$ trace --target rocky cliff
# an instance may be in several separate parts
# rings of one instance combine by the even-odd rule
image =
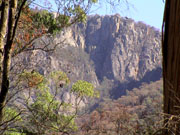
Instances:
[[[117,88],[115,91],[118,93],[119,92],[117,89],[129,89],[137,86],[135,83],[143,82],[147,82],[157,80],[161,77],[161,35],[158,29],[147,25],[141,22],[134,22],[132,19],[120,17],[118,14],[113,16],[99,16],[97,15],[93,16],[89,16],[86,24],[81,24],[75,25],[71,28],[67,29],[65,32],[68,39],[68,43],[72,45],[81,47],[84,51],[90,55],[90,59],[94,62],[95,72],[99,81],[103,81],[104,77],[108,78],[109,80],[113,80],[116,84]],[[130,84],[131,87],[126,86]]]
[[[78,45],[82,46],[87,53],[90,54],[91,59],[94,61],[95,65],[96,72],[98,79],[102,80],[104,76],[110,79],[115,79],[122,83],[127,82],[134,80],[139,80],[143,78],[146,73],[158,67],[161,67],[161,55],[160,38],[161,36],[159,31],[152,27],[146,25],[141,22],[136,23],[131,19],[123,18],[118,15],[110,16],[104,16],[102,17],[97,15],[89,18],[87,24],[83,25],[82,24],[74,26],[74,28],[72,31],[72,35],[78,44]]]
[[[146,82],[150,81],[157,80],[161,77],[161,51],[160,40],[161,36],[159,30],[156,29],[141,22],[135,22],[131,19],[125,17],[124,18],[117,14],[112,16],[101,16],[97,15],[93,16],[89,16],[86,24],[76,24],[71,27],[66,29],[55,37],[53,40],[53,44],[59,44],[54,53],[45,52],[38,50],[30,52],[28,55],[26,54],[23,61],[27,63],[31,63],[31,67],[35,67],[40,73],[45,74],[53,70],[62,70],[66,72],[73,81],[80,79],[83,79],[92,83],[97,86],[101,84],[105,78],[113,82],[113,90],[111,91],[112,97],[115,93],[115,98],[119,97],[125,90],[131,88],[136,87],[142,82]]]

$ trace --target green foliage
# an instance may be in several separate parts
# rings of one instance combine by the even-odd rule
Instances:
[[[56,34],[57,32],[63,30],[61,29],[70,26],[75,23],[80,22],[85,22],[87,18],[86,16],[87,12],[87,11],[91,6],[93,4],[97,3],[97,0],[87,0],[89,1],[83,0],[84,1],[77,0],[72,2],[68,0],[66,2],[65,0],[61,1],[55,0],[55,4],[56,3],[58,8],[60,8],[61,9],[57,12],[57,16],[55,18],[52,13],[47,10],[40,10],[36,12],[34,12],[34,14],[32,17],[33,22],[36,22],[36,27],[38,27],[43,26],[47,28],[48,32],[52,34]]]
[[[58,23],[54,17],[53,14],[52,15],[49,11],[45,10],[40,10],[42,11],[35,12],[33,16],[32,17],[33,22],[36,22],[36,27],[38,27],[43,26],[47,28],[49,33],[55,34],[56,32],[61,30],[60,28],[59,30]]]
[[[33,72],[25,71],[24,72],[20,74],[18,78],[20,79],[18,81],[22,82],[22,83],[27,85],[29,87],[34,87],[32,88],[36,87],[35,88],[39,85],[41,85],[44,80],[44,77],[40,74],[37,72],[31,71]]]
[[[16,108],[10,107],[5,107],[5,111],[4,114],[5,114],[4,118],[4,122],[9,121],[9,123],[7,123],[11,126],[7,126],[8,131],[7,129],[4,133],[4,135],[26,135],[24,134],[18,133],[17,130],[12,126],[11,128],[12,123],[14,123],[14,121],[22,121],[22,119],[20,115],[20,114]],[[0,129],[1,130],[4,130],[2,129],[1,128],[0,126]]]
[[[97,0],[92,0],[93,3],[97,3],[99,1]]]
[[[18,133],[18,131],[8,131],[3,134],[5,135],[27,135],[24,133]]]
[[[69,13],[70,14],[74,16],[78,16],[77,22],[85,22],[86,20],[86,14],[84,10],[84,9],[79,6],[75,6],[74,10],[73,8],[70,8],[68,9]]]
[[[6,107],[5,110],[5,117],[4,115],[5,119],[4,117],[5,120],[11,119],[18,115],[18,111],[15,109],[11,107]],[[17,119],[21,119],[21,117],[19,116],[17,117],[15,118]]]
[[[71,91],[72,92],[79,94],[77,95],[80,96],[82,97],[83,96],[93,97],[94,95],[94,86],[90,83],[86,81],[81,80],[77,81],[77,82],[73,84]]]
[[[67,130],[69,130],[73,131],[77,129],[77,127],[74,121],[75,117],[73,114],[73,116],[69,115],[67,115],[58,112],[63,111],[59,109],[62,108],[64,108],[68,106],[70,107],[71,106],[66,103],[67,104],[62,104],[60,101],[56,100],[52,94],[48,91],[44,90],[45,91],[40,91],[37,97],[34,102],[35,103],[30,104],[29,106],[31,110],[31,114],[28,117],[29,122],[32,123],[29,125],[35,125],[36,130],[38,131],[39,125],[36,124],[41,123],[40,129],[41,127],[41,133],[44,134],[47,132],[51,132],[53,131],[57,132],[59,128],[63,130],[63,132],[67,132]]]
[[[65,73],[61,71],[55,71],[50,73],[50,78],[51,78],[57,83],[59,83],[61,81],[65,82],[65,83],[67,86],[70,82],[69,78],[67,77],[66,73]]]
[[[35,95],[30,95],[28,96],[33,96],[33,102],[28,98],[24,101],[26,101],[26,107],[28,114],[29,115],[26,114],[23,118],[23,122],[24,122],[23,126],[26,131],[27,132],[32,133],[45,134],[51,132],[60,132],[58,131],[59,129],[63,130],[61,132],[66,132],[73,131],[77,129],[77,127],[74,121],[76,117],[76,115],[65,115],[66,111],[68,111],[71,107],[71,105],[67,103],[61,102],[59,99],[58,101],[56,95],[52,94],[48,85],[49,84],[47,79],[42,79],[47,81],[41,81],[41,83],[38,83],[34,90],[35,90]],[[49,79],[52,79],[56,84],[60,81],[65,81],[67,85],[70,82],[67,76],[64,72],[60,71],[56,71],[51,73],[50,72]],[[38,77],[43,78],[41,77],[43,76],[36,72],[32,73],[33,72],[25,72],[20,75],[20,77],[24,79],[31,80],[32,76],[37,78]],[[27,80],[22,82],[27,83]],[[60,112],[63,111],[63,113]],[[31,125],[30,127],[28,126]]]
[[[28,91],[24,91],[25,93],[20,94],[19,104],[17,105],[22,107],[25,113],[20,114],[16,119],[15,123],[12,123],[13,126],[7,127],[15,132],[7,132],[8,135],[19,135],[19,133],[40,134],[42,135],[54,133],[70,133],[78,130],[78,127],[76,123],[77,114],[77,110],[73,109],[78,107],[79,104],[75,104],[67,103],[58,99],[58,93],[53,91],[52,84],[57,86],[55,86],[56,91],[60,88],[59,83],[64,82],[66,86],[71,82],[65,73],[61,71],[55,71],[51,73],[45,77],[38,73],[34,71],[25,71],[18,76],[17,82],[21,84]],[[98,92],[94,92],[94,86],[90,83],[80,80],[73,84],[71,92],[77,93],[75,95],[78,99],[79,96],[84,97],[89,97],[98,96]],[[14,116],[18,114],[18,110],[11,110],[14,108],[7,108],[6,115],[5,119],[9,119]],[[80,98],[80,102],[82,99]]]

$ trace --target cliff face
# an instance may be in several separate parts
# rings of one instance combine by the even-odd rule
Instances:
[[[120,82],[121,83],[127,83],[134,80],[138,81],[142,79],[147,73],[157,68],[161,67],[161,51],[160,40],[161,36],[159,31],[152,27],[146,25],[141,22],[136,23],[132,20],[128,18],[123,18],[118,15],[110,16],[104,16],[102,17],[97,15],[89,18],[87,24],[81,24],[73,26],[73,28],[68,30],[69,33],[80,47],[81,47],[90,55],[90,59],[94,61],[96,74],[99,80],[103,80],[103,77],[107,77],[108,79],[112,79]]]
[[[86,24],[81,24],[73,25],[72,27],[65,30],[59,34],[54,38],[52,43],[55,44],[59,43],[60,44],[56,49],[55,53],[49,53],[38,50],[39,51],[33,51],[28,54],[26,54],[23,61],[27,63],[31,63],[30,65],[36,69],[43,74],[55,70],[62,70],[66,72],[72,81],[82,79],[91,82],[97,86],[106,78],[113,81],[114,85],[114,92],[111,94],[120,93],[117,97],[123,94],[119,91],[130,88],[127,84],[132,87],[135,87],[137,82],[150,81],[159,79],[161,76],[161,51],[160,40],[161,36],[159,31],[152,27],[146,25],[140,22],[137,23],[132,20],[128,18],[123,18],[118,15],[110,16],[99,16],[97,15],[88,17],[88,20]],[[158,73],[156,71],[158,68]]]

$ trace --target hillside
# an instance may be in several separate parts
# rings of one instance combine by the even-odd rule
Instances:
[[[79,124],[81,130],[77,133],[81,135],[87,134],[85,135],[143,135],[149,135],[153,134],[158,130],[160,129],[163,123],[162,116],[163,118],[162,109],[163,105],[162,100],[163,102],[162,89],[162,78],[161,80],[147,84],[144,83],[140,88],[135,88],[131,91],[127,91],[127,95],[122,97],[117,100],[110,100],[108,99],[100,103],[98,107],[93,111],[89,114],[82,116],[82,118],[78,119]]]
[[[46,76],[50,71],[61,70],[67,73],[72,83],[80,79],[88,81],[92,83],[101,90],[102,95],[109,96],[116,99],[125,94],[125,89],[132,89],[140,86],[143,82],[147,82],[159,80],[161,77],[161,61],[160,32],[156,29],[141,22],[134,22],[132,19],[120,17],[120,15],[108,16],[100,16],[97,15],[93,16],[89,16],[86,24],[78,24],[64,30],[59,34],[54,37],[48,36],[39,39],[34,43],[38,46],[42,46],[45,44],[58,44],[54,52],[45,52],[41,50],[36,50],[22,53],[19,57],[14,58],[13,64],[21,63],[30,70],[33,69]]]
[[[86,24],[77,24],[70,27],[55,35],[46,35],[37,39],[31,44],[30,48],[25,49],[22,53],[12,57],[10,76],[10,89],[7,98],[8,100],[6,118],[13,117],[17,114],[20,115],[14,124],[13,120],[9,126],[16,131],[28,133],[52,134],[52,132],[74,134],[88,134],[92,135],[123,134],[151,134],[161,127],[161,112],[162,100],[161,59],[160,32],[156,29],[141,22],[134,22],[132,19],[120,17],[119,15],[109,16],[89,16]]]

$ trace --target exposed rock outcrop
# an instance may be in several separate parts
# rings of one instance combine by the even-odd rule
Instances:
[[[161,66],[161,55],[160,36],[161,38],[160,32],[156,29],[152,27],[146,25],[141,22],[136,23],[131,19],[122,18],[118,15],[110,16],[100,16],[96,15],[88,18],[88,22],[84,25],[80,24],[73,27],[72,31],[74,39],[77,40],[78,35],[83,42],[78,44],[80,45],[85,43],[85,51],[90,54],[91,59],[94,61],[96,73],[99,79],[102,80],[104,76],[110,79],[114,79],[119,81],[120,83],[129,82],[133,80],[140,80],[144,77],[146,73]]]
[[[161,36],[159,30],[156,29],[141,22],[134,22],[132,19],[120,17],[118,14],[113,16],[89,16],[86,24],[78,24],[66,29],[55,37],[53,42],[54,44],[61,43],[57,48],[54,53],[50,53],[39,51],[33,51],[28,54],[24,55],[23,61],[27,63],[31,63],[29,67],[35,67],[40,73],[45,74],[51,71],[56,70],[60,70],[64,71],[68,73],[71,80],[75,81],[81,79],[91,82],[96,86],[98,86],[105,76],[108,79],[113,81],[116,86],[115,94],[123,90],[128,89],[127,84],[133,84],[143,79],[143,81],[151,81],[151,78],[146,77],[157,69],[161,72],[161,51],[160,40]],[[161,78],[161,74],[154,74],[157,79]],[[121,94],[117,95],[120,96]]]

